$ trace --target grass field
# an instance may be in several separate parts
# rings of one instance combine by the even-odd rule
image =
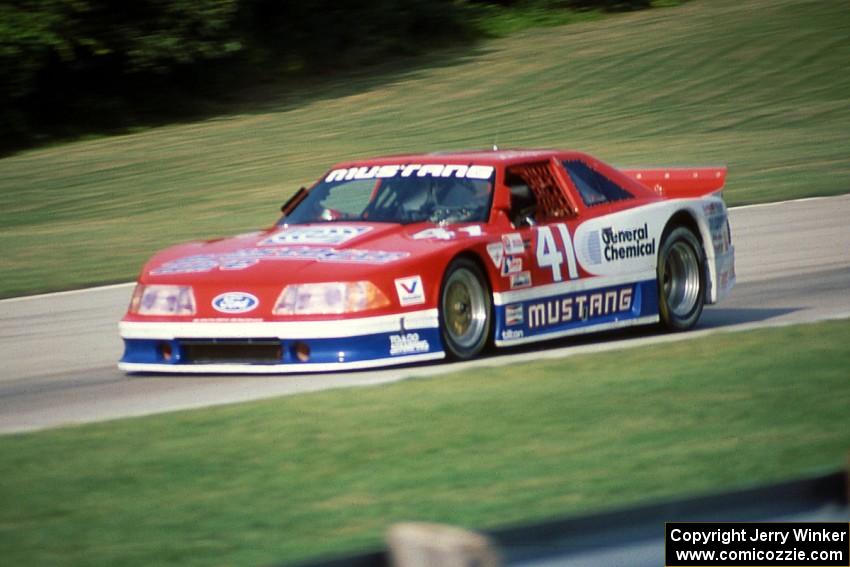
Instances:
[[[433,520],[474,527],[496,526],[751,485],[834,470],[844,465],[850,445],[850,381],[850,320],[726,334],[644,348],[512,366],[471,370],[464,373],[370,388],[357,388],[0,438],[0,556],[7,565],[262,565],[377,545],[385,526],[397,520]]]
[[[538,146],[581,148],[620,165],[726,163],[730,166],[727,200],[739,204],[850,191],[850,12],[842,1],[768,0],[697,0],[677,7],[645,11],[565,26],[532,29],[471,47],[372,68],[353,75],[278,87],[272,77],[267,87],[252,91],[219,118],[30,151],[0,160],[0,297],[132,279],[146,257],[161,247],[186,239],[218,236],[271,225],[276,219],[278,205],[300,185],[312,182],[335,160],[375,154],[468,148]]]

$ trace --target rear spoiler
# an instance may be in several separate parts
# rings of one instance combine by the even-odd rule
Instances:
[[[714,193],[719,193],[725,184],[727,168],[720,166],[715,167],[649,168],[637,169],[622,169],[622,173],[647,187],[659,195],[670,198],[678,198],[697,197]]]

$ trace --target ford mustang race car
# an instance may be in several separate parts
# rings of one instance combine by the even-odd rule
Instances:
[[[309,189],[302,188],[283,207],[279,223],[266,230],[225,239],[183,244],[158,253],[144,266],[119,331],[126,347],[119,366],[127,372],[270,373],[343,370],[418,362],[443,358],[470,359],[490,346],[501,347],[656,322],[675,332],[695,326],[705,305],[722,299],[735,283],[734,256],[726,208],[720,196],[727,170],[717,167],[618,170],[587,154],[573,151],[496,151],[398,156],[337,164]]]

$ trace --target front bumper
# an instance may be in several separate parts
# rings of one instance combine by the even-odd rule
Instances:
[[[127,372],[178,373],[234,373],[259,374],[326,372],[387,366],[441,359],[445,357],[440,338],[437,309],[385,316],[333,321],[283,322],[144,322],[122,321],[119,329],[126,349],[118,367]]]

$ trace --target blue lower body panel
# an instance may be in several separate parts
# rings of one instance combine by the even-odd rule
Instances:
[[[655,279],[642,282],[623,284],[596,289],[537,297],[496,307],[496,345],[516,344],[586,332],[609,329],[650,322],[658,317],[658,288]]]
[[[125,351],[118,367],[131,372],[210,372],[259,373],[308,372],[368,368],[443,358],[444,354],[438,328],[431,328],[399,333],[382,333],[341,338],[297,339],[250,338],[180,339],[124,339]]]

